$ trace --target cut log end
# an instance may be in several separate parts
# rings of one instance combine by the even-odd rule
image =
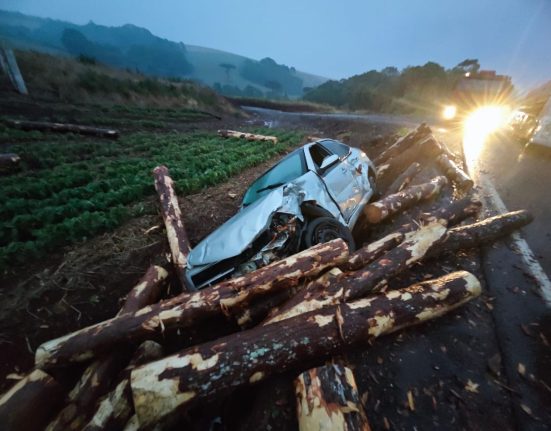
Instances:
[[[327,365],[322,367],[311,369],[300,374],[294,383],[297,400],[297,417],[300,431],[344,430],[351,431],[370,431],[371,429],[359,395],[356,383],[351,369],[340,365]]]

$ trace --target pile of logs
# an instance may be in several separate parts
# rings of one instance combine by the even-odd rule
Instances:
[[[300,430],[342,429],[370,430],[352,370],[345,365],[331,362],[318,368],[309,369],[313,363],[321,365],[351,346],[366,345],[370,340],[445,315],[481,294],[481,284],[474,275],[462,269],[397,290],[389,290],[389,282],[413,266],[442,255],[492,242],[529,223],[532,217],[525,211],[517,211],[466,224],[468,218],[476,217],[481,205],[469,191],[473,185],[448,150],[434,139],[427,126],[423,125],[387,149],[379,158],[381,175],[403,169],[403,175],[397,175],[382,199],[366,206],[365,213],[370,224],[383,223],[416,203],[433,198],[451,183],[464,195],[431,211],[350,253],[347,244],[341,239],[318,245],[244,275],[195,291],[186,280],[185,268],[190,247],[168,169],[162,165],[154,170],[155,186],[159,195],[172,258],[172,271],[183,292],[167,298],[165,289],[170,273],[161,267],[151,267],[129,294],[119,314],[111,319],[43,343],[36,351],[34,369],[0,398],[0,421],[5,429],[46,430],[157,429],[179,422],[194,407],[225,396],[237,388],[256,384],[276,374],[291,371],[296,373],[297,417]],[[422,184],[409,185],[421,169],[422,158],[408,160],[403,154],[426,156],[426,149],[444,175]],[[228,321],[223,333],[209,333],[209,339],[196,344],[171,335],[196,332],[205,324],[216,319]],[[81,369],[81,377],[70,389],[57,378],[68,369]]]

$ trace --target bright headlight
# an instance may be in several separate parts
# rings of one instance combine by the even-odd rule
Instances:
[[[487,139],[490,135],[502,127],[507,123],[509,116],[509,109],[505,106],[493,105],[489,105],[477,109],[470,114],[466,119],[463,126],[463,144],[466,161],[469,167],[473,168],[477,161]]]
[[[452,119],[456,116],[457,110],[456,106],[452,105],[448,105],[444,107],[442,114],[443,118],[447,120],[451,120]]]
[[[501,127],[507,122],[508,116],[508,110],[505,106],[489,105],[477,109],[468,116],[465,122],[465,131],[471,133],[478,135],[485,136],[495,131]]]

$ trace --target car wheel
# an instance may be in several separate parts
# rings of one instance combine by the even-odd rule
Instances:
[[[343,239],[348,245],[351,252],[355,250],[355,242],[349,229],[345,226],[333,218],[329,217],[320,217],[310,221],[307,227],[304,238],[304,244],[306,248],[308,248],[314,245],[327,242],[339,238]]]

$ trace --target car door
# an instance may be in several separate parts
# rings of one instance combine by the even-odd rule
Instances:
[[[310,154],[318,173],[324,182],[330,195],[337,203],[345,220],[348,221],[360,203],[362,194],[360,185],[357,179],[358,174],[353,166],[347,162],[349,151],[349,147],[332,140],[325,140],[314,144],[309,148]],[[338,161],[327,167],[322,169],[323,160],[334,154],[338,157]]]

